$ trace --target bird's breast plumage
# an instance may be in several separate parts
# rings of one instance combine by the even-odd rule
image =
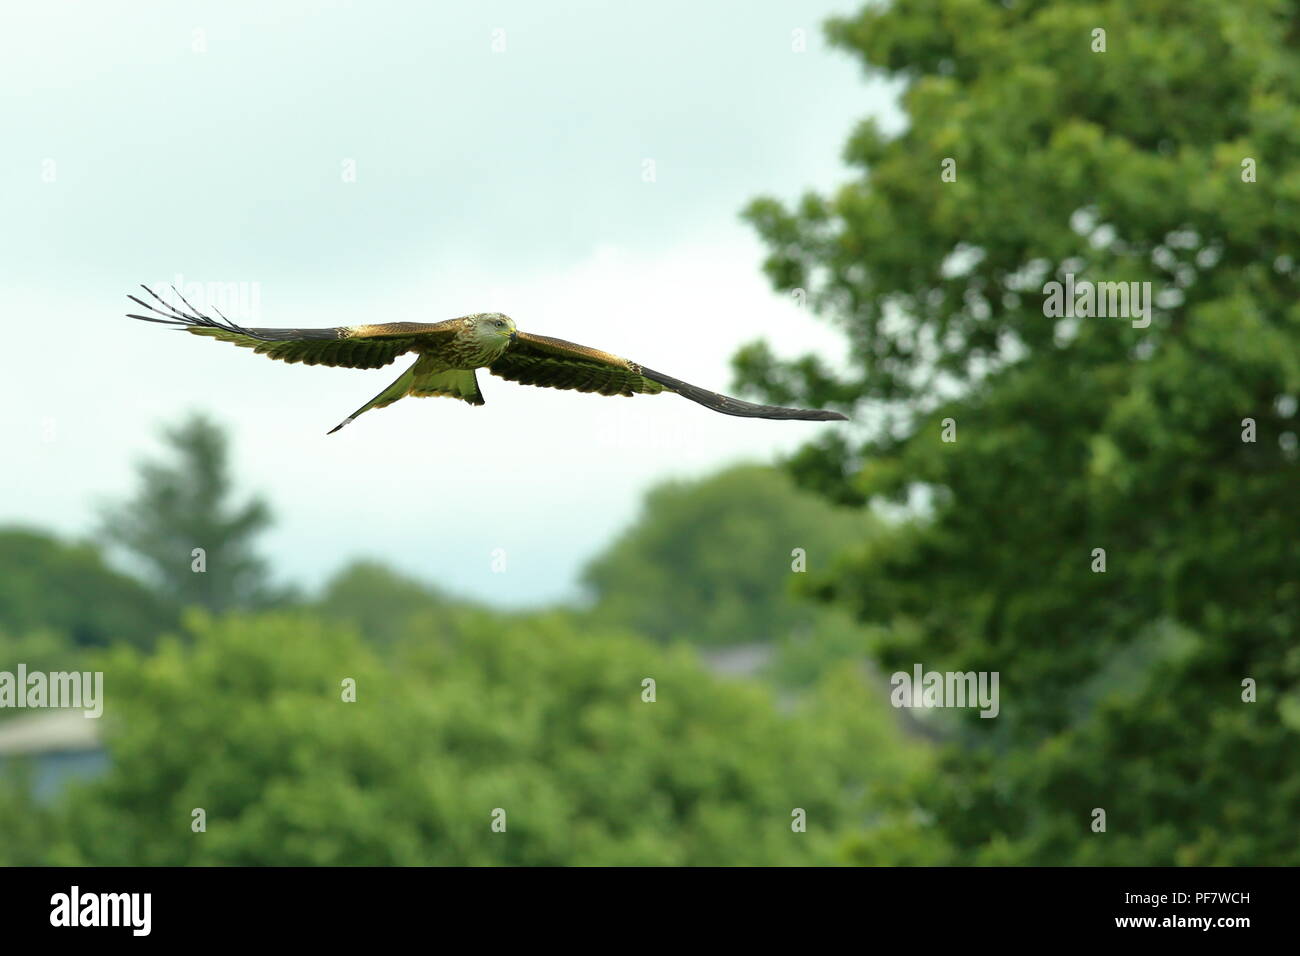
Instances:
[[[471,327],[466,327],[451,338],[437,345],[428,351],[445,362],[448,368],[459,369],[476,369],[489,365],[500,357],[509,345],[509,341],[503,337],[495,336],[485,340]]]

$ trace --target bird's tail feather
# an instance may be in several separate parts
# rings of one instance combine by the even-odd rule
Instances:
[[[397,401],[407,394],[414,380],[415,362],[402,375],[367,403],[350,415],[326,434],[333,434],[365,412],[373,408],[380,408],[385,407]]]
[[[478,385],[475,369],[464,370],[458,369],[432,371],[418,363],[409,393],[414,397],[442,396],[458,398],[472,405],[484,405],[484,400]]]

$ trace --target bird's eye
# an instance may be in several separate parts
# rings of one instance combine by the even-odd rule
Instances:
[[[495,323],[496,327],[501,328],[505,327],[504,321],[498,320]]]

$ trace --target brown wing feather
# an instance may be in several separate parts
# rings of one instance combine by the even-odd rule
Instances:
[[[847,420],[846,416],[834,411],[803,409],[756,404],[713,392],[644,367],[621,357],[560,339],[520,332],[517,341],[489,368],[492,374],[524,384],[617,395],[670,391],[715,411],[733,416],[785,420],[807,420],[816,421]]]
[[[144,287],[157,304],[150,304],[132,295],[127,297],[154,315],[129,314],[132,318],[169,325],[195,334],[226,341],[285,362],[355,368],[378,368],[389,364],[402,354],[416,348],[431,338],[454,335],[459,320],[436,323],[401,323],[310,329],[243,328],[222,318],[218,320],[197,311],[177,292],[188,311],[170,305],[148,288]]]
[[[222,330],[191,328],[191,333],[217,338],[284,362],[352,368],[379,368],[387,365],[419,343],[414,337],[398,338],[368,338],[356,340],[339,337],[338,333],[346,333],[346,329],[295,330],[250,329],[256,335],[248,336]],[[262,336],[266,333],[287,333],[289,337],[283,340]],[[329,333],[318,336],[313,333]]]
[[[638,393],[656,393],[663,390],[662,386],[643,377],[634,364],[618,356],[559,339],[520,332],[517,339],[504,354],[489,366],[491,374],[523,384],[611,395],[629,396]]]
[[[701,388],[641,366],[641,373],[647,378],[660,384],[666,389],[720,413],[740,417],[780,420],[830,421],[848,421],[847,416],[831,410],[805,409],[752,403]]]

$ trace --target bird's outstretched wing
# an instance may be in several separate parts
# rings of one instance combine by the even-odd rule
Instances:
[[[188,311],[169,304],[146,286],[141,286],[158,304],[150,304],[133,295],[127,296],[153,315],[127,314],[131,318],[168,325],[199,335],[217,338],[285,362],[355,368],[377,368],[390,364],[400,355],[433,337],[452,336],[456,333],[457,320],[435,323],[403,323],[310,329],[243,328],[229,321],[216,309],[219,320],[200,313],[177,290],[172,289]]]
[[[672,392],[720,413],[741,417],[816,421],[847,420],[846,416],[837,412],[756,404],[703,389],[612,354],[551,337],[519,332],[516,340],[503,355],[488,367],[492,374],[524,384],[612,395],[654,394],[664,391]]]

